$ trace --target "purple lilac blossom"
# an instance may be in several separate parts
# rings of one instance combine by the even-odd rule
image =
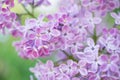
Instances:
[[[119,63],[120,59],[119,58],[120,54],[119,53],[119,48],[120,44],[119,39],[120,33],[118,29],[116,28],[106,29],[108,28],[102,28],[98,35],[94,33],[96,29],[96,33],[101,25],[105,26],[102,20],[107,14],[109,12],[113,10],[119,6],[118,4],[118,0],[112,1],[114,0],[106,0],[108,1],[100,0],[81,0],[80,3],[73,0],[67,1],[69,0],[65,0],[66,2],[60,4],[60,10],[59,14],[52,15],[47,18],[51,20],[49,25],[52,26],[59,31],[60,31],[60,35],[56,37],[53,34],[51,38],[55,38],[52,40],[49,38],[52,44],[54,44],[54,50],[64,51],[63,55],[65,51],[65,54],[61,59],[59,63],[54,65],[54,70],[55,74],[54,75],[54,79],[52,78],[51,80],[102,80],[100,79],[105,80],[109,79],[114,80],[119,80],[120,76]],[[119,15],[115,14],[112,13],[111,16],[116,19],[114,21],[119,20],[117,16]],[[37,72],[33,71],[36,68],[32,68],[32,71],[36,76]],[[43,75],[36,79],[43,79]],[[92,36],[94,35],[96,37],[96,41]],[[38,66],[34,66],[40,69],[40,65]],[[65,5],[65,3],[69,3],[70,4]],[[47,78],[49,80],[50,78],[46,76]],[[44,65],[46,64],[41,64],[41,66]],[[69,59],[73,59],[74,60],[69,60]],[[59,54],[58,59],[60,56]],[[49,23],[49,22],[50,21],[46,22]]]
[[[99,35],[94,35],[95,34],[95,29],[97,32],[98,28],[95,27],[100,27],[101,22],[102,24],[103,15],[107,14],[108,12],[113,10],[118,7],[118,3],[117,5],[118,0],[114,1],[94,0],[81,0],[82,2],[82,7],[79,3],[79,2],[75,4],[75,1],[72,0],[68,1],[66,0],[66,4],[68,2],[70,3],[66,5],[62,2],[60,8],[61,13],[49,16],[48,20],[49,19],[50,19],[47,23],[51,26],[51,25],[60,32],[60,35],[56,37],[52,34],[52,41],[49,37],[50,42],[51,40],[52,46],[54,43],[54,50],[64,51],[63,54],[65,53],[64,57],[61,58],[61,63],[55,64],[54,67],[55,68],[53,72],[55,72],[54,77],[54,79],[47,76],[46,80],[48,79],[55,80],[98,80],[102,79],[104,80],[108,79],[115,80],[119,80],[120,76],[119,63],[120,59],[119,58],[119,34],[120,36],[119,31],[117,28],[113,28],[109,29],[105,28],[101,32],[100,30]],[[32,68],[32,71],[36,76],[37,72],[33,71],[36,68]],[[43,76],[40,75],[40,77],[36,79],[43,79]],[[92,37],[93,35],[97,38],[96,42],[93,37]],[[112,16],[116,20],[118,20],[118,17],[116,18]],[[40,65],[38,66],[34,66],[40,68]],[[46,64],[41,64],[41,66],[44,65]],[[74,60],[69,60],[69,59],[73,59]],[[45,74],[40,73],[43,75]]]
[[[0,30],[2,30],[2,33],[6,33],[5,32],[6,27],[7,29],[11,29],[14,25],[16,18],[17,18],[15,13],[10,11],[11,7],[15,6],[14,5],[14,0],[4,0],[0,2],[1,5],[0,4]],[[4,4],[7,6],[5,7],[1,6],[3,5]]]
[[[0,28],[4,33],[4,29],[7,28],[11,31],[11,33],[14,37],[18,37],[21,39],[13,44],[17,51],[19,56],[26,59],[34,59],[44,57],[48,57],[54,53],[57,57],[55,58],[60,58],[53,61],[49,60],[45,63],[39,61],[36,65],[35,67],[29,69],[33,73],[37,80],[119,80],[120,78],[120,31],[117,27],[111,28],[107,28],[110,27],[105,25],[104,18],[110,13],[114,20],[115,25],[120,25],[120,16],[119,12],[117,13],[113,12],[115,9],[120,7],[120,1],[118,0],[61,0],[61,2],[59,6],[59,10],[56,13],[52,14],[42,15],[42,14],[35,19],[34,18],[28,19],[25,20],[25,24],[21,25],[17,19],[16,14],[10,11],[10,10],[14,5],[14,0],[4,0],[0,1]],[[48,5],[51,3],[47,0],[19,0],[20,3],[24,5],[29,4],[35,7],[43,5]],[[3,6],[4,3],[7,7],[3,8],[2,4]],[[107,26],[104,29],[103,26]],[[63,54],[65,55],[61,55],[61,53]],[[31,79],[33,80],[32,76]]]
[[[111,12],[111,16],[115,19],[115,24],[120,25],[120,13],[116,14],[114,11],[112,14]]]

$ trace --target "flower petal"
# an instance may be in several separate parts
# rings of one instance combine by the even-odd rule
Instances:
[[[88,46],[94,46],[95,44],[93,40],[94,39],[88,38],[87,41]]]
[[[93,18],[94,24],[98,24],[102,21],[101,18],[97,17],[95,17]]]
[[[100,66],[100,70],[103,72],[106,72],[109,68],[108,69],[108,64],[104,64]]]
[[[53,29],[51,33],[52,35],[52,36],[56,37],[60,36],[60,31],[56,30],[58,29]]]
[[[80,74],[84,76],[88,74],[87,70],[84,68],[82,68],[78,71],[80,71]]]
[[[81,67],[85,67],[87,62],[84,60],[80,60],[78,63],[79,66]]]
[[[91,71],[95,73],[98,69],[98,64],[96,62],[92,64],[91,67]]]
[[[110,66],[110,70],[114,72],[116,72],[120,69],[118,69],[118,65],[114,64],[111,64]]]
[[[119,61],[119,55],[117,54],[113,54],[112,56],[111,54],[110,61],[114,63],[115,63]]]
[[[101,65],[105,63],[107,64],[107,63],[109,59],[107,55],[101,55],[98,59],[99,64]]]
[[[113,18],[117,18],[117,14],[113,12],[112,11],[111,15]]]

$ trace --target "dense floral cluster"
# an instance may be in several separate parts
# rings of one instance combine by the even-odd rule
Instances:
[[[30,69],[35,75],[38,80],[102,80],[100,79],[105,80],[119,80],[120,77],[119,76],[118,65],[115,64],[117,63],[119,58],[118,55],[112,55],[108,57],[107,55],[102,55],[98,57],[98,55],[96,54],[97,56],[94,56],[93,54],[93,58],[90,58],[88,62],[88,58],[83,60],[83,59],[78,61],[80,62],[74,62],[76,61],[69,60],[65,63],[60,64],[59,66],[55,66],[52,61],[47,61],[47,63],[46,64],[40,63],[42,62],[37,63],[35,67]],[[109,62],[110,60],[110,64]]]
[[[1,0],[0,2],[0,6],[1,8],[3,4],[4,5],[5,3],[6,6],[13,7],[14,5],[14,0]]]
[[[12,13],[10,11],[9,15],[5,8],[1,9],[0,17],[2,15],[3,18],[0,20],[0,24],[2,24],[2,28],[1,26],[0,29],[4,29],[4,27],[8,27],[11,31],[13,36],[20,37],[20,40],[14,43],[14,45],[20,56],[21,57],[27,59],[34,59],[42,57],[50,56],[53,53],[55,53],[57,60],[55,61],[48,60],[45,64],[39,61],[34,68],[30,68],[30,71],[33,72],[37,80],[120,80],[120,31],[117,26],[120,26],[120,12],[114,10],[119,9],[120,9],[120,1],[118,0],[61,0],[60,4],[59,5],[59,11],[53,14],[43,15],[41,15],[37,18],[28,19],[25,21],[25,25],[20,25],[19,22],[14,22],[14,26],[13,27],[12,23],[15,19],[16,21],[16,16]],[[49,4],[51,3],[46,0],[18,0],[24,5],[29,4],[35,6],[33,7],[38,6],[44,4]],[[109,13],[112,19],[114,19],[114,23],[111,29],[104,20]],[[14,0],[9,0],[10,2],[4,2],[8,0],[3,1],[5,4],[8,3],[10,7],[13,1]],[[6,20],[6,16],[8,17],[10,16],[10,20],[9,17],[7,22]],[[5,21],[4,21],[4,17],[5,17]]]
[[[59,31],[59,35],[57,37],[58,38],[59,37],[60,38],[56,44],[60,43],[60,47],[55,47],[54,51],[55,50],[58,50],[62,52],[60,53],[59,52],[56,54],[65,54],[66,56],[67,57],[62,56],[62,55],[58,57],[60,61],[56,62],[54,66],[53,61],[49,61],[45,64],[38,62],[35,67],[30,69],[35,75],[38,80],[66,80],[115,80],[119,80],[120,78],[120,69],[119,71],[120,66],[119,65],[120,58],[119,52],[120,54],[120,43],[119,41],[120,37],[120,32],[115,26],[119,26],[119,14],[117,15],[118,14],[114,12],[110,12],[114,10],[114,9],[119,7],[119,1],[117,0],[108,0],[81,0],[81,2],[76,2],[76,3],[72,0],[71,1],[67,0],[66,1],[66,3],[70,2],[67,6],[64,1],[62,4],[61,2],[60,6],[60,10],[59,14],[63,15],[61,16],[57,14],[59,13],[52,15],[55,16],[55,20],[53,20],[53,17],[49,16],[48,19],[47,25],[48,23],[54,21],[53,28],[58,30]],[[107,14],[108,14],[111,13],[111,15],[115,20],[115,24],[114,24],[113,28],[109,29],[108,27],[103,27],[106,26],[103,21],[102,21]],[[51,39],[57,36],[52,35]],[[57,32],[56,31],[56,35],[58,34]],[[56,45],[57,44],[53,45],[56,46]],[[51,20],[51,19],[52,17],[52,21]],[[56,41],[55,39],[54,42]]]
[[[16,14],[10,11],[10,8],[14,6],[14,0],[4,0],[0,1],[0,31],[1,29],[4,34],[4,29],[6,28],[10,28],[15,25],[12,23],[15,22],[16,16]],[[1,6],[4,4],[7,6],[5,7]]]

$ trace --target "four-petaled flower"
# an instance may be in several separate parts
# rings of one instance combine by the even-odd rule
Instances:
[[[115,24],[120,25],[120,11],[118,14],[114,12],[112,12],[111,15],[115,20]]]

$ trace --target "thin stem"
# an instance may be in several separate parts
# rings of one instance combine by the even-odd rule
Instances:
[[[22,5],[24,9],[27,13],[29,15],[34,18],[36,18],[27,8],[23,5]]]
[[[96,28],[95,26],[94,31],[93,39],[95,43],[96,44],[98,36],[97,38],[96,29]]]
[[[62,50],[61,50],[67,57],[70,56],[66,51]]]
[[[73,55],[69,55],[66,51],[62,50],[62,51],[67,57],[67,59],[72,59],[72,60],[77,62],[78,60],[74,58],[74,56]]]
[[[32,8],[32,13],[34,16],[34,8],[35,8],[34,4],[34,0],[33,1],[31,6]]]

